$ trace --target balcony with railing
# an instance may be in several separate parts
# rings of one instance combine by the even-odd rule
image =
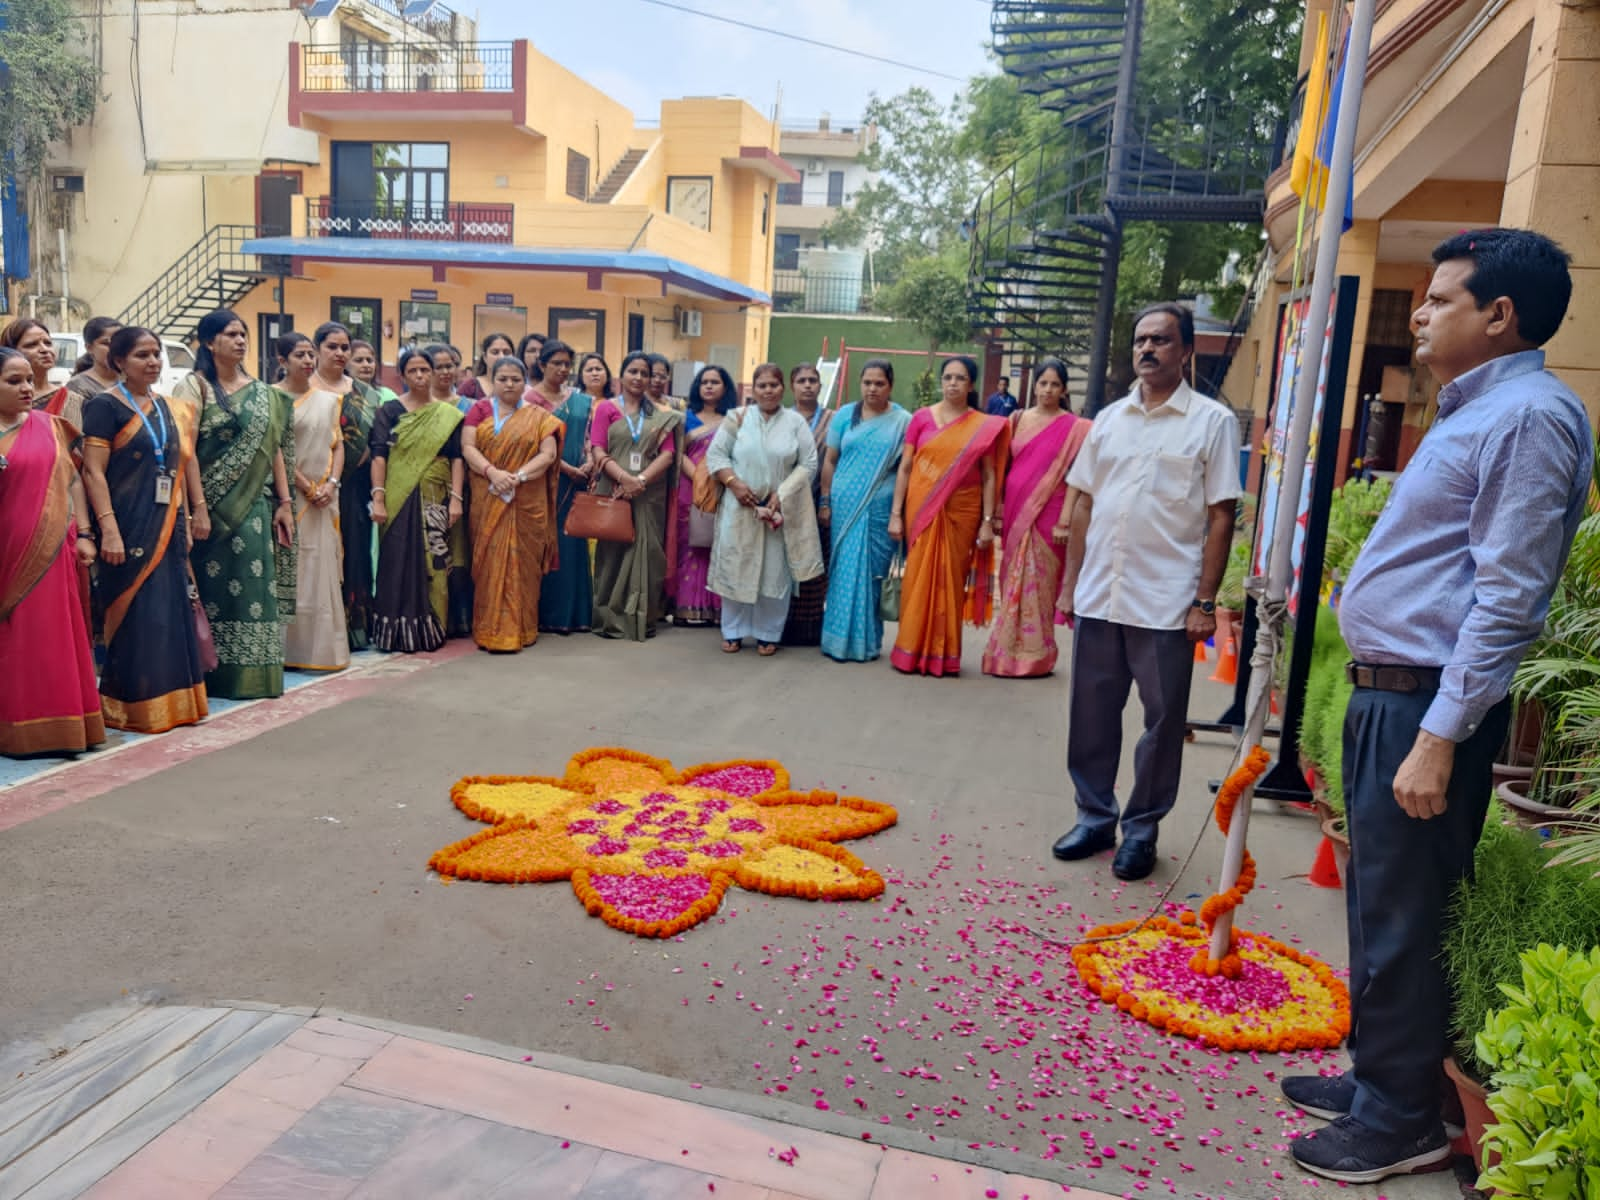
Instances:
[[[430,41],[344,45],[290,44],[290,82],[289,113],[291,124],[300,124],[306,115],[328,119],[371,119],[415,117],[420,114],[446,114],[462,119],[525,120],[527,105],[528,43],[519,40],[507,42],[464,42]]]
[[[438,204],[353,204],[325,196],[306,197],[306,233],[307,237],[373,239],[511,245],[514,240],[514,205],[458,202]]]

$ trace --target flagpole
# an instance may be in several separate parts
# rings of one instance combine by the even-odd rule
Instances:
[[[1253,680],[1270,689],[1292,575],[1292,546],[1309,446],[1326,330],[1336,278],[1338,250],[1353,181],[1355,139],[1370,48],[1376,0],[1355,0],[1341,90],[1329,107],[1336,125],[1307,316],[1301,326],[1300,364],[1266,577],[1265,614],[1279,636],[1262,638],[1260,631],[1252,658]],[[1253,789],[1235,807],[1225,849],[1219,891],[1226,894],[1237,882],[1243,866]],[[1261,743],[1264,733],[1268,706],[1264,698],[1249,707],[1242,744],[1245,750]],[[1219,962],[1230,949],[1233,911],[1222,913],[1211,933],[1210,958]],[[1335,452],[1333,447],[1323,447],[1323,453]]]

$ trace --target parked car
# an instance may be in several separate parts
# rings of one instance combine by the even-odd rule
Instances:
[[[164,395],[171,395],[173,388],[194,369],[193,353],[181,342],[162,339],[163,369],[157,390]],[[57,333],[52,335],[57,357],[56,366],[49,372],[49,381],[54,387],[66,383],[74,373],[74,364],[86,352],[81,332]]]

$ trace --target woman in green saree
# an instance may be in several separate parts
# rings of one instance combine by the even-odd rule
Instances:
[[[246,326],[234,312],[224,309],[211,313],[199,323],[195,371],[174,389],[174,400],[189,405],[197,423],[196,458],[210,522],[209,538],[196,541],[190,557],[194,576],[215,643],[219,666],[206,675],[207,693],[214,697],[241,699],[279,696],[283,693],[284,626],[293,619],[296,605],[296,568],[289,477],[293,463],[292,401],[280,391],[250,377],[242,367],[247,347]],[[279,341],[279,354],[308,377],[316,359],[305,336],[292,334]]]
[[[381,532],[371,635],[372,644],[379,650],[409,652],[436,650],[444,643],[448,603],[449,531],[462,520],[464,473],[461,445],[462,413],[451,403],[434,401],[429,393],[434,369],[427,354],[414,349],[401,356],[401,369],[409,387],[404,395],[379,407],[371,429],[372,515]]]
[[[341,540],[343,544],[343,582],[348,638],[352,652],[368,648],[375,570],[374,527],[370,511],[371,474],[370,431],[379,406],[397,398],[394,392],[381,384],[381,367],[372,344],[356,338],[351,344],[352,352],[348,368],[354,386],[343,396],[340,425],[344,448],[344,466],[339,499]]]
[[[593,631],[601,636],[642,641],[653,635],[664,610],[668,562],[666,533],[675,473],[675,431],[682,421],[682,414],[648,399],[651,364],[645,352],[633,351],[624,359],[620,375],[621,396],[596,405],[590,439],[601,471],[595,489],[599,494],[616,494],[631,501],[635,539],[630,543],[599,541],[595,542]]]

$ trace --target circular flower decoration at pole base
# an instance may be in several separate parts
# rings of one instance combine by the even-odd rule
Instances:
[[[730,884],[769,894],[814,899],[870,899],[884,892],[884,880],[853,854],[832,843],[866,836],[895,824],[898,815],[890,805],[824,791],[791,792],[789,773],[779,762],[744,760],[702,764],[677,773],[668,761],[622,749],[597,747],[574,756],[562,776],[471,776],[452,787],[452,800],[463,813],[493,826],[437,852],[428,865],[442,875],[483,882],[526,883],[569,879],[586,910],[616,928],[642,936],[670,937],[712,916]]]
[[[1097,927],[1071,953],[1084,983],[1104,1001],[1155,1027],[1229,1051],[1288,1051],[1335,1047],[1349,1034],[1351,1019],[1348,989],[1323,962],[1263,935],[1232,928],[1227,952],[1221,960],[1210,957],[1211,932],[1222,915],[1239,907],[1255,883],[1255,860],[1246,852],[1237,884],[1203,902],[1200,918],[1187,911],[1178,919],[1157,917]],[[1257,746],[1218,791],[1216,822],[1226,836],[1237,804],[1266,770],[1270,757]]]

